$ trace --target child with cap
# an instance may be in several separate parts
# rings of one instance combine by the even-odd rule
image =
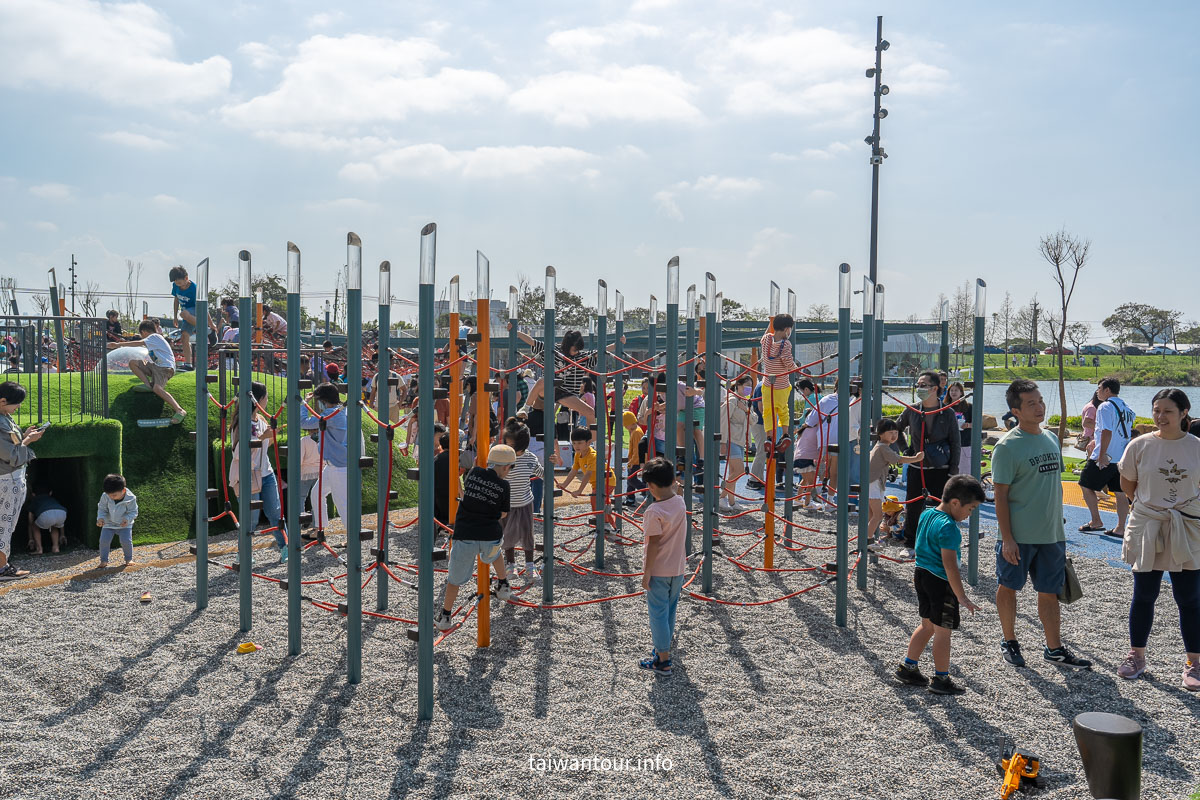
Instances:
[[[489,450],[487,468],[476,466],[471,468],[464,481],[462,500],[457,509],[443,606],[434,620],[438,630],[445,631],[453,627],[452,612],[460,587],[471,578],[477,557],[490,564],[499,578],[493,586],[493,593],[504,602],[513,595],[507,579],[501,544],[503,529],[501,521],[506,517],[510,507],[510,488],[506,479],[516,459],[515,451],[509,445],[498,445]]]

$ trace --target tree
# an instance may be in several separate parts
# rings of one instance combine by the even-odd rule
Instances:
[[[100,285],[92,281],[88,281],[80,299],[80,303],[83,315],[87,317],[94,317],[98,316],[100,296]]]
[[[1078,321],[1069,324],[1066,330],[1066,335],[1076,353],[1084,346],[1091,335],[1092,328],[1090,323]]]
[[[1090,255],[1091,241],[1070,235],[1064,228],[1041,238],[1038,251],[1052,268],[1052,278],[1059,289],[1059,311],[1057,319],[1057,333],[1054,339],[1058,352],[1058,368],[1060,407],[1059,440],[1065,439],[1067,419],[1064,367],[1061,352],[1068,322],[1069,307],[1080,271],[1085,267]]]
[[[127,271],[126,288],[124,298],[124,318],[131,320],[139,319],[141,315],[136,313],[141,276],[144,269],[143,262],[135,262],[127,258],[125,262]]]
[[[556,323],[562,326],[586,329],[589,323],[595,317],[595,308],[584,305],[582,297],[564,289],[556,289],[555,295]],[[518,300],[518,321],[522,326],[537,327],[544,323],[544,287],[530,287]]]
[[[33,301],[39,310],[39,316],[46,316],[50,306],[50,300],[48,296],[39,293],[33,296]]]
[[[1006,292],[1004,299],[997,311],[992,314],[995,330],[994,337],[997,341],[1002,332],[1003,338],[1003,346],[1007,364],[1010,335],[1015,329],[1015,318],[1017,311],[1010,292]]]
[[[1169,340],[1173,331],[1182,318],[1182,312],[1158,308],[1142,303],[1123,303],[1115,309],[1113,313],[1102,322],[1105,327],[1111,331],[1120,329],[1130,334],[1136,334],[1146,341],[1148,347],[1154,347],[1156,343],[1164,343]]]
[[[835,318],[829,304],[817,303],[808,307],[802,320],[808,322],[832,322]],[[835,348],[834,342],[825,340],[816,343],[819,358],[823,361]]]

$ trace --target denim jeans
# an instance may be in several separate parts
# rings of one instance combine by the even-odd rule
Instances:
[[[540,478],[532,478],[530,481],[533,498],[533,513],[540,514],[543,499],[544,489],[544,480]]]
[[[299,482],[298,493],[300,498],[301,508],[302,514],[305,510],[306,502],[310,495],[312,488],[318,482],[316,477],[311,479],[301,479]],[[315,521],[315,509],[313,509],[314,516]]]
[[[111,541],[114,533],[118,535],[126,562],[133,561],[132,530],[131,525],[121,528],[107,527],[102,528],[100,536],[99,547],[100,554],[99,559],[102,564],[108,562],[109,558]]]
[[[278,489],[277,475],[273,472],[263,476],[261,491],[252,495],[252,500],[263,500],[262,513],[273,528],[272,532],[276,542],[281,548],[285,545],[284,525],[281,516],[280,497]]]
[[[686,575],[669,577],[651,576],[650,586],[646,593],[652,639],[655,650],[659,652],[670,650],[675,626],[677,605]]]

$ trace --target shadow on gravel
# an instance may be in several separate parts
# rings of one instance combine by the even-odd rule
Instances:
[[[732,620],[729,612],[725,606],[713,603],[708,605],[709,616],[719,624],[728,641],[728,647],[726,651],[744,671],[752,689],[758,694],[762,695],[767,691],[758,666],[741,642],[746,633],[745,630],[736,626]]]
[[[1192,774],[1186,766],[1167,753],[1167,745],[1177,743],[1177,737],[1170,731],[1161,727],[1130,699],[1121,696],[1115,679],[1105,672],[1093,670],[1064,672],[1065,686],[1049,681],[1033,668],[1018,669],[1019,674],[1045,698],[1047,704],[1062,716],[1067,731],[1070,727],[1076,715],[1090,711],[1102,711],[1128,717],[1142,726],[1144,740],[1154,744],[1143,748],[1143,769],[1175,780],[1190,779]],[[1048,664],[1046,669],[1061,669]]]
[[[270,796],[272,800],[283,800],[296,797],[297,789],[303,786],[304,782],[322,772],[326,765],[321,758],[321,752],[329,745],[341,739],[340,722],[358,687],[346,683],[344,652],[339,669],[325,678],[314,694],[312,702],[304,709],[296,725],[297,731],[306,731],[310,734],[288,775],[281,781],[280,788]],[[200,770],[212,756],[228,757],[226,743],[237,725],[259,707],[275,700],[275,682],[290,668],[295,657],[288,657],[274,670],[266,676],[258,690],[220,729],[216,738],[222,744],[212,752],[203,752],[178,774],[176,778],[163,794],[163,800],[178,797],[186,782]]]
[[[91,762],[80,770],[80,777],[87,780],[106,767],[113,758],[128,744],[140,735],[152,721],[158,718],[177,700],[185,695],[198,693],[198,683],[204,677],[220,668],[240,639],[245,637],[241,632],[235,632],[228,640],[217,645],[211,654],[200,663],[193,672],[174,689],[162,698],[154,700],[150,708],[143,712],[118,736],[99,750]]]
[[[425,780],[424,776],[414,771],[420,761],[429,737],[430,721],[420,721],[415,723],[409,742],[398,749],[395,754],[399,767],[393,778],[388,796],[389,800],[401,800],[409,795],[410,790],[420,789],[424,787]]]
[[[111,694],[119,694],[125,691],[124,678],[127,673],[159,648],[172,643],[181,632],[198,619],[200,612],[193,611],[184,618],[172,625],[168,631],[145,647],[141,652],[135,655],[121,658],[121,665],[102,676],[86,695],[68,708],[45,719],[40,725],[44,728],[54,727],[68,721],[73,717],[91,710]]]
[[[704,765],[713,786],[723,796],[734,796],[734,791],[726,779],[717,744],[713,741],[702,707],[704,693],[688,677],[684,668],[680,667],[668,678],[652,675],[653,683],[648,698],[654,710],[655,725],[659,729],[677,736],[686,736],[696,740],[703,755]]]

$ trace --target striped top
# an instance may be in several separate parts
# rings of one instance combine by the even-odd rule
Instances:
[[[790,383],[788,375],[796,368],[793,356],[793,349],[790,339],[776,340],[772,332],[768,330],[761,339],[761,349],[763,361],[763,371],[767,376],[764,380],[765,384],[777,389],[786,388]]]
[[[516,459],[508,474],[507,479],[510,489],[510,506],[514,508],[532,504],[533,500],[533,495],[530,482],[532,478],[543,478],[543,467],[538,458],[528,451],[523,451]]]
[[[593,376],[585,370],[595,370],[597,364],[598,350],[582,351],[569,359],[556,347],[554,354],[556,375],[554,377],[555,384],[560,385],[569,393],[578,396],[581,392],[581,387],[584,380]],[[535,340],[531,347],[532,355],[543,359],[545,346],[542,342]],[[547,396],[553,398],[553,392],[546,392]],[[581,367],[571,362],[577,362]]]

